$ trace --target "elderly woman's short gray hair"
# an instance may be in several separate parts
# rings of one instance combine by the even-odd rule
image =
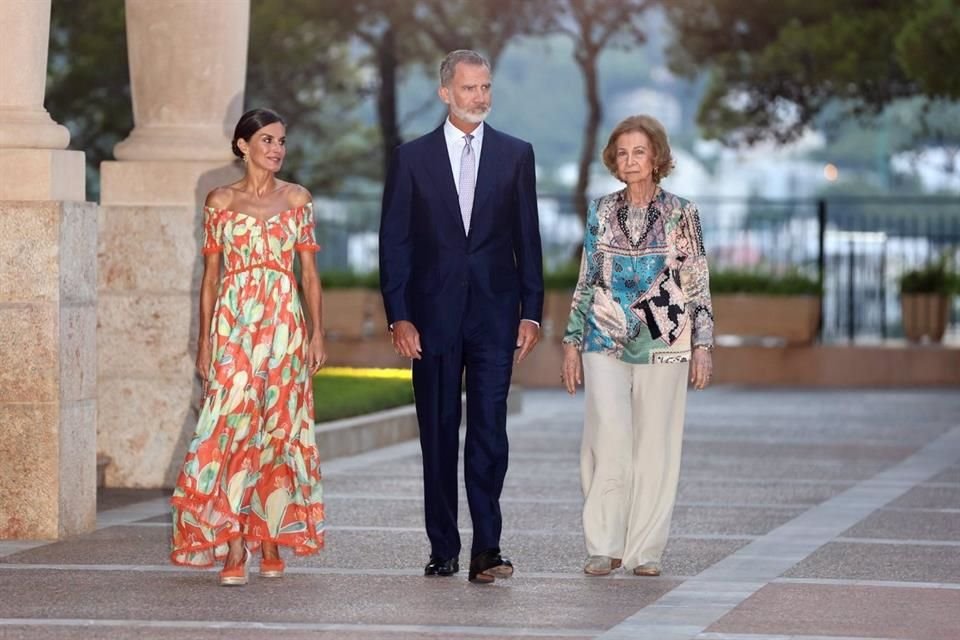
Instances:
[[[653,148],[653,179],[657,184],[670,173],[675,166],[665,128],[658,120],[648,115],[634,115],[626,118],[616,125],[609,137],[608,141],[601,154],[602,161],[612,175],[618,179],[624,181],[618,172],[616,159],[617,143],[620,136],[626,133],[635,132],[642,132],[648,137]]]
[[[440,68],[440,82],[441,86],[448,86],[454,76],[456,64],[463,63],[480,66],[484,66],[489,69],[490,65],[486,58],[478,52],[471,50],[456,50],[447,54],[441,63]]]

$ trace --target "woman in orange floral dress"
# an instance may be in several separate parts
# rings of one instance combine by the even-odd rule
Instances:
[[[201,414],[173,494],[173,534],[171,560],[180,565],[207,567],[222,559],[221,585],[246,585],[250,552],[261,549],[260,575],[279,578],[284,568],[278,545],[290,546],[297,555],[313,554],[323,547],[324,517],[319,461],[314,432],[312,378],[326,359],[321,322],[321,286],[314,259],[315,244],[310,193],[304,187],[275,178],[285,156],[285,124],[277,113],[259,108],[243,115],[235,128],[233,152],[243,160],[246,171],[241,181],[210,191],[204,207],[204,269],[200,298],[200,328],[196,369],[205,382]],[[295,255],[300,258],[303,293],[309,324],[305,320],[292,268]]]

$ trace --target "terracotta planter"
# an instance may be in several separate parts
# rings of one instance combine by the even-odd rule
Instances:
[[[810,344],[815,339],[820,318],[820,305],[818,296],[808,295],[796,295],[782,296],[751,294],[720,294],[712,297],[716,334],[755,337],[771,337],[783,339],[789,344]]]
[[[323,305],[324,327],[328,336],[334,339],[357,339],[365,337],[371,333],[375,307],[379,302],[379,297],[377,293],[368,289],[356,288],[339,288],[323,290]]]
[[[544,299],[542,329],[545,337],[560,341],[565,332],[569,316],[573,290],[556,289],[558,290],[546,290]]]
[[[920,342],[925,338],[932,342],[941,342],[949,320],[950,298],[943,294],[929,293],[927,294],[901,294],[902,323],[905,336],[910,342]]]
[[[368,337],[388,336],[390,335],[384,306],[382,296],[379,291],[371,290],[370,295],[366,328]]]

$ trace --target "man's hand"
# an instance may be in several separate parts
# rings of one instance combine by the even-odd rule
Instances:
[[[520,363],[533,349],[539,341],[539,326],[535,322],[527,320],[521,320],[518,331],[517,347],[519,348],[516,363]]]
[[[422,352],[419,333],[414,325],[408,321],[398,321],[394,323],[392,331],[392,341],[394,349],[397,354],[407,358],[416,359],[421,359],[421,352]]]

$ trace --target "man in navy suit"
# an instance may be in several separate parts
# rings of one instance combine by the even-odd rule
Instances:
[[[484,124],[491,107],[491,75],[488,61],[475,51],[460,50],[449,53],[441,64],[439,97],[448,107],[448,117],[440,128],[395,149],[384,188],[380,234],[380,286],[396,352],[411,359],[424,472],[425,520],[432,551],[424,573],[429,576],[451,576],[459,570],[460,537],[457,524],[458,496],[457,478],[462,379],[465,371],[467,426],[464,454],[465,486],[474,530],[469,581],[487,583],[513,575],[513,564],[499,551],[502,522],[499,500],[507,467],[508,445],[506,430],[507,398],[514,359],[519,363],[538,342],[543,296],[542,263],[535,184],[533,146]]]

